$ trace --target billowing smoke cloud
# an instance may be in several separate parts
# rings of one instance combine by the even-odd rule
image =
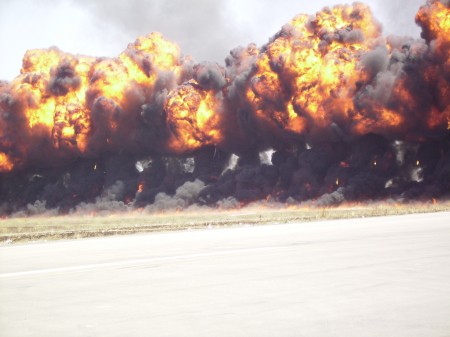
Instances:
[[[0,54],[0,79],[11,80],[20,73],[21,59],[26,50],[56,45],[66,52],[103,56],[114,56],[120,53],[125,45],[140,35],[146,35],[152,31],[161,31],[166,38],[177,42],[184,54],[191,54],[198,60],[210,60],[222,63],[230,49],[238,45],[244,45],[251,41],[259,45],[267,42],[267,38],[276,31],[296,13],[313,13],[337,2],[326,0],[317,0],[313,2],[293,2],[289,0],[279,0],[275,3],[271,0],[234,0],[212,1],[185,0],[181,1],[147,0],[112,1],[100,0],[24,0],[20,1],[2,0],[0,4],[0,40],[5,47]],[[409,0],[407,7],[402,0],[364,0],[371,7],[375,15],[383,24],[384,35],[420,35],[420,29],[414,22],[415,14],[425,0]]]
[[[34,215],[50,211],[62,214],[124,212],[137,209],[153,212],[200,207],[230,208],[260,201],[271,203],[304,203],[327,206],[356,201],[391,200],[402,202],[448,198],[450,190],[450,6],[447,2],[429,1],[417,12],[416,21],[422,29],[422,38],[381,36],[381,24],[374,19],[368,7],[358,3],[323,9],[314,16],[299,15],[289,22],[262,47],[252,44],[231,50],[224,67],[212,61],[195,62],[190,56],[183,56],[178,46],[158,33],[139,38],[116,58],[97,58],[68,54],[56,48],[26,52],[20,75],[10,83],[0,82],[0,211],[4,214]],[[266,151],[272,152],[270,162],[260,160]]]

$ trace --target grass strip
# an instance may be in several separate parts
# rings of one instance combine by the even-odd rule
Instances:
[[[190,230],[231,226],[248,226],[294,222],[300,222],[358,218],[446,211],[450,211],[450,202],[445,203],[408,205],[374,205],[316,209],[317,208],[294,208],[274,209],[249,206],[242,210],[226,212],[203,211],[198,213],[188,213],[184,212],[163,214],[144,214],[139,212],[104,216],[73,216],[39,217],[4,219],[0,220],[0,245],[6,244],[67,239],[77,239],[95,237],[180,230]]]

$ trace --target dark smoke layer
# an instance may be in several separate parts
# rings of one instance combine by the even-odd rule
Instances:
[[[10,83],[0,81],[0,216],[23,216],[41,214],[101,214],[141,209],[152,212],[200,207],[237,208],[255,202],[270,204],[303,204],[327,207],[349,202],[388,201],[400,202],[442,200],[450,197],[450,3],[443,1],[428,1],[417,13],[416,22],[423,29],[421,38],[382,36],[380,24],[373,18],[369,8],[361,3],[325,8],[314,16],[298,15],[261,47],[252,44],[232,50],[223,65],[207,61],[196,63],[191,57],[182,55],[178,46],[155,33],[139,38],[115,59],[89,57],[65,53],[57,48],[27,51],[20,75]]]

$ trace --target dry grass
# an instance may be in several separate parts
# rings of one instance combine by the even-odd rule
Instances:
[[[0,244],[36,241],[91,237],[178,230],[186,230],[212,227],[256,225],[313,221],[336,219],[369,217],[446,211],[450,211],[450,203],[404,205],[400,206],[381,205],[345,207],[321,209],[298,209],[294,208],[280,209],[264,209],[256,207],[248,207],[240,211],[228,212],[209,211],[198,213],[178,213],[153,215],[138,213],[109,216],[75,216],[41,217],[6,219],[0,220]]]

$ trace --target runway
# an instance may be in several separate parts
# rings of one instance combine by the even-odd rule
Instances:
[[[0,337],[29,336],[289,336],[450,336],[450,212],[427,214],[259,226],[247,226],[63,241],[0,246]]]

